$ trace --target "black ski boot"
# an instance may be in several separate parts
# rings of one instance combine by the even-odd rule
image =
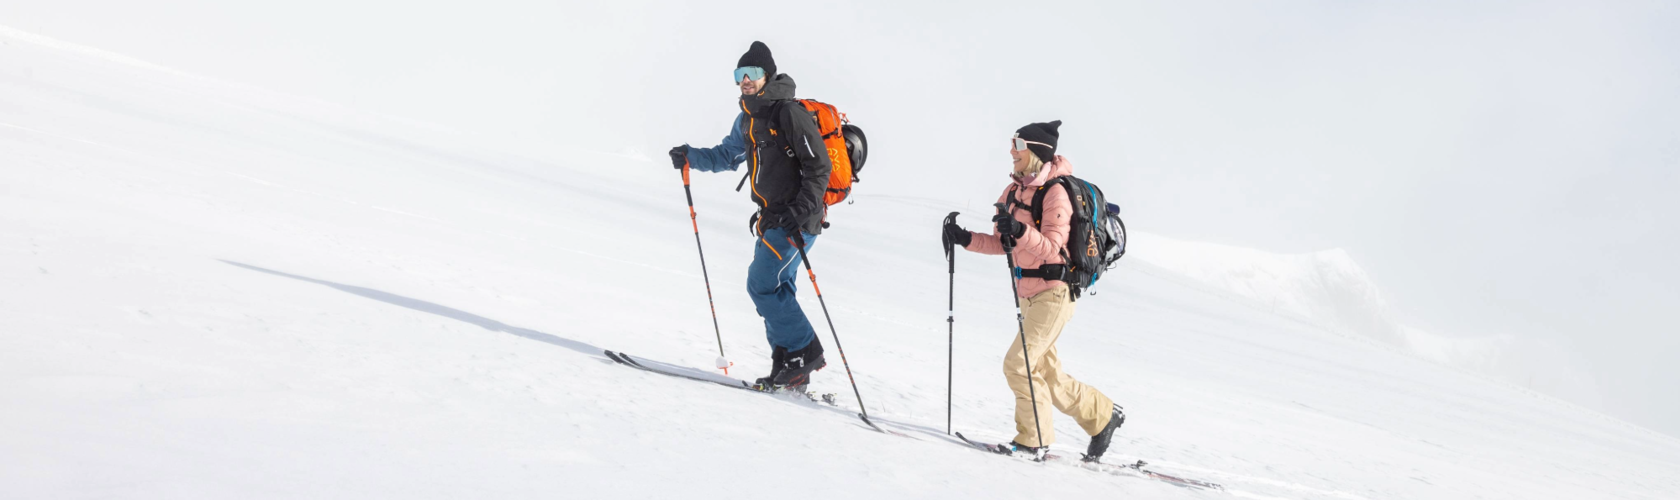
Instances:
[[[772,378],[773,385],[778,388],[796,388],[803,392],[803,388],[809,384],[811,373],[821,369],[827,365],[823,355],[824,350],[818,338],[813,337],[810,343],[805,347],[797,351],[787,352],[778,371]]]
[[[787,352],[785,348],[777,346],[773,347],[771,363],[771,371],[769,375],[757,379],[754,383],[754,389],[767,392],[773,390],[774,386],[774,381],[778,374],[782,371]]]
[[[1109,447],[1114,433],[1123,425],[1125,418],[1122,407],[1116,403],[1113,407],[1110,421],[1104,429],[1096,435],[1092,436],[1088,449],[1083,458],[1084,462],[1098,462]]]

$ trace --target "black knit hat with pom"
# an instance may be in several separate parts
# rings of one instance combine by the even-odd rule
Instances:
[[[1046,123],[1032,123],[1017,130],[1018,137],[1028,141],[1049,144],[1048,148],[1038,144],[1028,144],[1028,149],[1046,163],[1052,162],[1054,158],[1059,135],[1058,128],[1062,123],[1059,119]]]

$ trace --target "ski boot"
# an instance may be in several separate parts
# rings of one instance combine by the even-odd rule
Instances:
[[[1125,420],[1123,409],[1120,405],[1114,404],[1112,410],[1110,422],[1096,435],[1092,436],[1088,449],[1082,458],[1083,462],[1098,462],[1109,447],[1114,433],[1122,426]]]
[[[797,389],[802,394],[810,382],[810,374],[826,366],[826,361],[823,356],[823,348],[819,340],[814,337],[809,344],[803,348],[796,351],[786,352],[779,369],[772,378],[772,386],[779,388]]]

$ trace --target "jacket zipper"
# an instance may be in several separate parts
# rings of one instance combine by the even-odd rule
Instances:
[[[756,191],[761,153],[757,143],[755,134],[756,124],[756,117],[746,108],[744,100],[741,104],[742,111],[749,117],[749,139],[752,143],[752,160],[750,168],[750,175],[752,184],[751,189],[753,194],[762,202],[762,206],[768,206],[768,201],[761,194]]]

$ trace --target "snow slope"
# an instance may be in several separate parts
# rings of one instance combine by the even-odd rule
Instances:
[[[606,347],[677,365],[709,367],[716,349],[677,176],[665,166],[629,155],[571,151],[558,158],[525,158],[482,148],[466,135],[215,82],[7,29],[0,31],[0,422],[0,498],[555,498],[639,496],[718,498],[1069,498],[1075,494],[1156,498],[1673,498],[1680,495],[1680,441],[1524,390],[1494,383],[1232,300],[1186,277],[1129,259],[1081,308],[1059,347],[1067,369],[1126,405],[1130,417],[1111,453],[1116,460],[1144,457],[1167,471],[1224,482],[1228,493],[1188,491],[1148,480],[1015,461],[958,447],[943,438],[946,380],[945,268],[935,234],[945,212],[964,209],[963,223],[981,227],[988,211],[938,200],[875,196],[863,184],[811,256],[870,414],[913,439],[870,432],[849,413],[625,369],[599,354]],[[1011,400],[998,368],[1015,332],[1002,261],[966,253],[957,256],[954,426],[988,439],[1008,439]],[[732,189],[735,175],[698,176],[695,194],[727,350],[739,376],[754,376],[767,364],[761,328],[741,290],[752,243],[744,229],[749,203]],[[814,384],[856,408],[838,362]],[[1086,443],[1070,419],[1057,417],[1058,448],[1072,454]],[[893,159],[874,158],[871,169],[889,172]]]

